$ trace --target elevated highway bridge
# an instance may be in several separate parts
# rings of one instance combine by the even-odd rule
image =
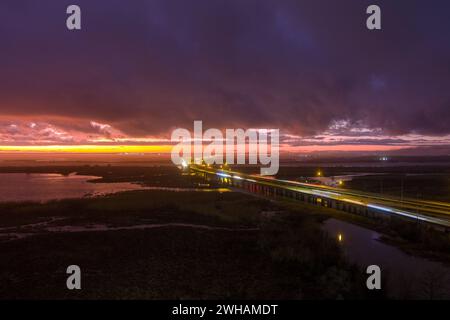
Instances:
[[[268,196],[279,196],[357,214],[370,217],[377,216],[386,217],[395,216],[428,224],[445,231],[450,231],[450,203],[412,199],[400,199],[396,197],[334,187],[271,178],[241,173],[226,169],[221,169],[210,166],[192,164],[188,166],[190,171],[209,180],[213,180],[225,185]]]

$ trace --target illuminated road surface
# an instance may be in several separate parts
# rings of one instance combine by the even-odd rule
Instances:
[[[417,220],[446,227],[450,227],[450,203],[423,200],[407,199],[401,199],[394,197],[351,190],[326,186],[285,180],[281,180],[253,175],[249,175],[222,169],[209,168],[204,166],[192,165],[191,168],[197,171],[219,176],[220,177],[247,181],[259,184],[312,195],[326,199],[331,199],[367,207],[380,212],[406,217]]]

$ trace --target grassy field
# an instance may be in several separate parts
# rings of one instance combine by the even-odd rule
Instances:
[[[329,238],[320,228],[321,215],[309,214],[299,215],[269,201],[235,193],[138,191],[117,194],[101,198],[57,201],[44,204],[27,203],[17,204],[2,204],[0,212],[1,237],[0,248],[2,255],[0,262],[0,298],[89,298],[121,299],[256,298],[292,299],[309,298],[366,298],[368,292],[361,287],[364,283],[361,271],[345,261],[335,240]],[[68,291],[65,286],[67,265],[80,265],[83,274],[81,291]],[[24,237],[17,240],[17,234]]]
[[[357,190],[376,193],[391,195],[399,197],[406,197],[421,200],[435,200],[439,201],[450,202],[450,174],[446,173],[426,173],[422,174],[392,174],[357,177],[346,183],[346,187]]]

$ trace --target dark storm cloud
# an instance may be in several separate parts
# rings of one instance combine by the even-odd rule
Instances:
[[[65,1],[3,0],[0,5],[0,115],[66,119],[67,126],[78,126],[77,121],[96,121],[109,124],[131,135],[167,133],[171,127],[191,127],[193,119],[203,120],[206,127],[277,127],[299,134],[312,134],[325,130],[334,121],[364,122],[367,126],[398,134],[412,132],[427,134],[450,134],[450,25],[448,1],[375,1],[382,7],[383,31],[371,32],[365,28],[365,8],[374,1],[231,0]],[[65,9],[71,3],[82,7],[82,32],[68,32],[65,27]]]

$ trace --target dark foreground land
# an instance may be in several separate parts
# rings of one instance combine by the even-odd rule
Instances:
[[[123,193],[95,199],[68,200],[40,205],[36,204],[19,204],[3,205],[0,217],[2,227],[0,249],[2,256],[0,263],[0,298],[109,298],[132,299],[262,298],[283,299],[316,298],[367,298],[361,271],[344,260],[337,244],[320,229],[320,217],[293,214],[267,201],[236,193],[139,191]],[[79,265],[83,273],[81,291],[66,290],[66,267],[73,264]]]
[[[412,252],[426,253],[446,260],[450,251],[449,236],[393,220],[387,225],[381,226],[369,221],[312,206],[259,198],[238,192],[145,190],[127,192],[96,198],[55,201],[44,203],[0,203],[0,299],[62,299],[66,298],[107,299],[352,299],[384,298],[389,295],[389,287],[377,293],[369,292],[365,285],[367,277],[363,271],[346,260],[337,241],[322,230],[321,223],[331,215],[354,223],[384,229],[390,240]],[[195,177],[183,176],[173,167],[132,168],[127,167],[84,167],[8,169],[36,172],[77,173],[100,176],[102,182],[129,181],[155,186],[199,187]],[[79,265],[82,272],[82,290],[66,290],[66,268],[70,265]],[[418,293],[404,292],[404,297],[421,297]]]

